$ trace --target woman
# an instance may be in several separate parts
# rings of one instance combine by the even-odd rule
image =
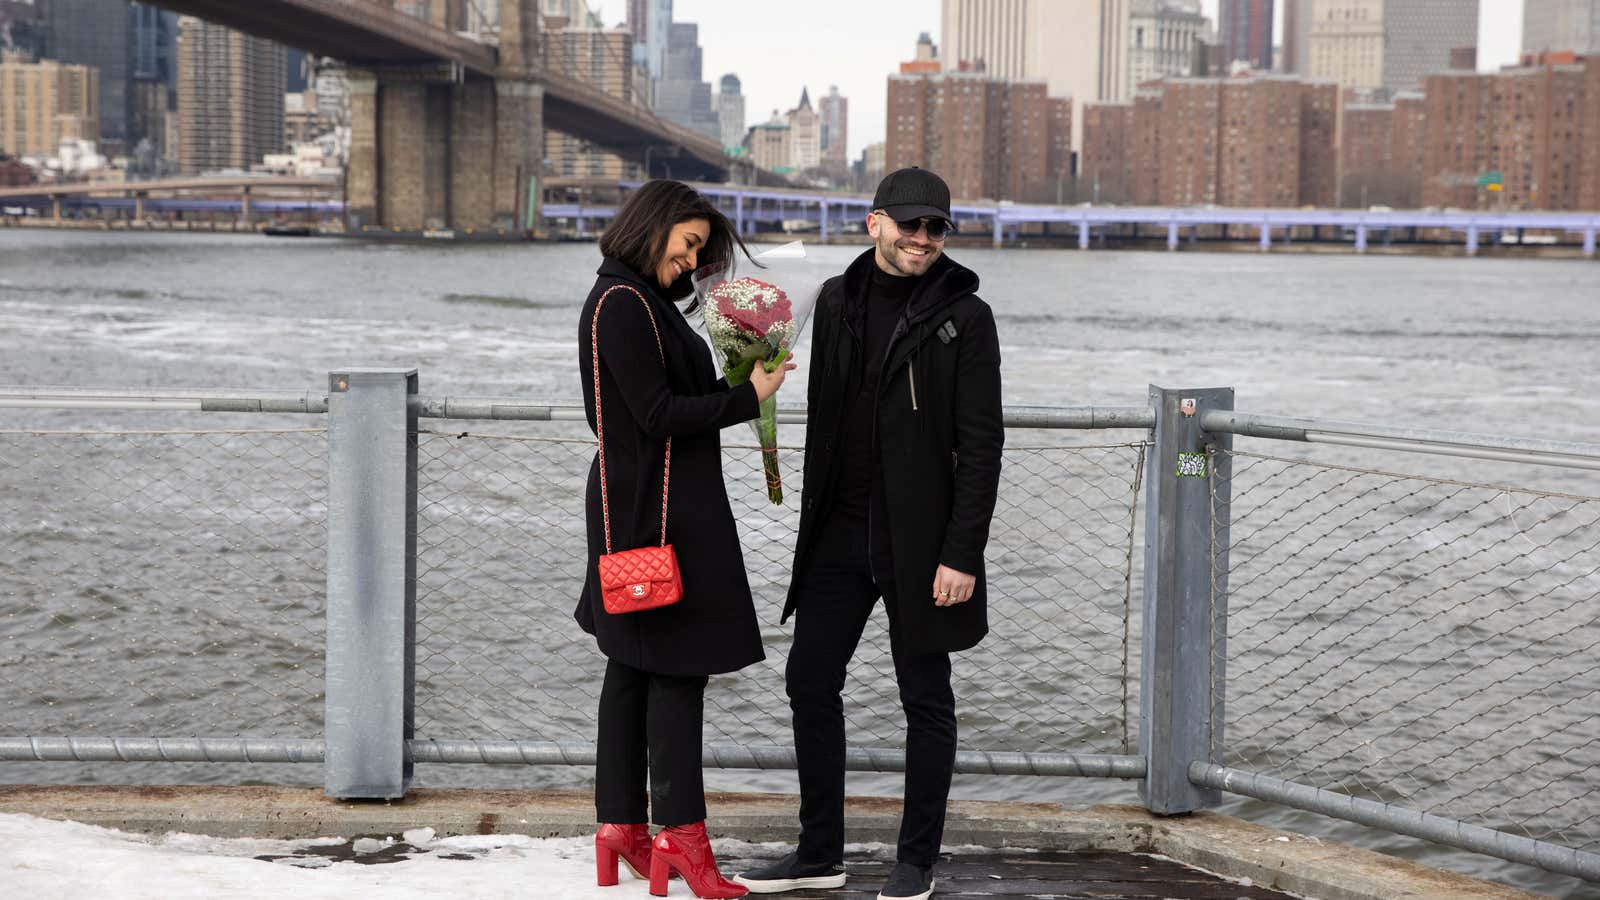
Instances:
[[[771,374],[758,365],[748,382],[731,389],[717,378],[709,349],[673,302],[691,294],[689,277],[699,266],[726,263],[744,246],[724,216],[697,192],[679,182],[656,180],[643,185],[623,206],[599,242],[604,259],[579,321],[580,367],[590,427],[597,427],[592,341],[599,343],[598,371],[611,542],[615,552],[659,543],[667,438],[672,438],[665,540],[675,548],[682,580],[682,599],[672,606],[613,615],[604,610],[596,562],[607,549],[598,457],[589,474],[587,497],[588,570],[575,616],[609,659],[599,704],[596,779],[598,884],[615,885],[619,856],[641,878],[649,871],[652,893],[664,896],[670,871],[680,874],[699,898],[733,898],[747,891],[720,876],[707,836],[701,761],[703,694],[709,675],[735,671],[765,658],[735,525],[724,486],[719,431],[757,416],[759,403],[777,391],[792,363]],[[663,829],[652,843],[646,822],[648,779],[652,819]]]

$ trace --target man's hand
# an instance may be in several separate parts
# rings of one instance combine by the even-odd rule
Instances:
[[[970,599],[975,588],[975,576],[960,572],[941,564],[938,568],[932,586],[932,595],[936,606],[944,607],[962,603]]]

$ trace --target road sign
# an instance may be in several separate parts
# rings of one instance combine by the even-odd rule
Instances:
[[[1477,178],[1477,183],[1480,188],[1484,188],[1492,190],[1499,190],[1503,185],[1503,172],[1496,170],[1480,174]]]

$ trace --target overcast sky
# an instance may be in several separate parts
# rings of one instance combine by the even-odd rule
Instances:
[[[674,0],[674,21],[698,23],[703,51],[703,77],[715,88],[723,73],[738,74],[747,100],[747,125],[768,119],[774,109],[786,111],[797,103],[803,86],[810,89],[813,103],[835,83],[849,99],[848,148],[851,159],[858,158],[864,146],[885,139],[886,76],[912,55],[918,34],[927,30],[939,43],[939,0],[811,0],[807,2],[777,2],[766,0]],[[1516,60],[1520,45],[1522,0],[1481,0],[1479,68],[1489,71]],[[589,0],[609,27],[626,18],[626,0]],[[1215,22],[1219,0],[1202,0],[1205,11]],[[1091,3],[1095,0],[1048,0],[1065,3]]]

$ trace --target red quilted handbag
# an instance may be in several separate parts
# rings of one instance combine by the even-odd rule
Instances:
[[[661,540],[659,545],[612,552],[603,433],[598,342],[598,318],[601,307],[611,292],[620,288],[632,293],[643,303],[651,321],[664,367],[665,361],[659,332],[653,312],[644,297],[631,287],[617,285],[605,292],[597,302],[591,329],[594,394],[606,553],[598,557],[598,572],[605,611],[611,614],[622,614],[659,608],[678,602],[682,596],[681,578],[674,550],[666,541],[667,503],[670,469],[671,437],[666,442],[662,498]]]

